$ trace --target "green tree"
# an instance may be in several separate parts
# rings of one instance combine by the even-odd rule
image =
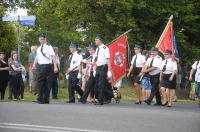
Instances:
[[[15,26],[10,23],[11,22],[6,22],[0,21],[0,30],[1,28],[0,33],[0,51],[1,51],[5,53],[8,58],[10,55],[11,50],[16,50],[17,48],[17,34]],[[0,6],[0,18],[2,18],[5,14],[6,10],[7,9],[2,6]]]

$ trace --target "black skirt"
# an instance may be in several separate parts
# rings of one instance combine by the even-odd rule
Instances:
[[[135,67],[133,70],[132,82],[134,83],[138,83],[139,85],[140,81],[139,82],[140,78],[138,75],[140,74],[140,73],[142,69],[141,67]]]
[[[162,80],[161,83],[161,87],[167,88],[170,89],[176,89],[176,77],[175,74],[173,78],[170,82],[169,79],[171,75],[172,74],[163,74]]]

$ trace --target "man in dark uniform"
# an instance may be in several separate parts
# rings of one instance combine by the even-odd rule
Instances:
[[[67,79],[69,83],[68,87],[69,97],[69,101],[66,101],[66,103],[75,103],[75,95],[74,90],[81,96],[83,95],[83,91],[78,85],[79,79],[81,79],[81,71],[82,67],[81,66],[82,56],[78,54],[77,49],[78,49],[78,45],[77,44],[72,42],[69,47],[71,54],[69,57],[69,59],[67,65],[67,70],[66,79]]]
[[[159,90],[159,85],[160,71],[160,67],[162,63],[162,59],[158,54],[158,48],[152,48],[151,51],[151,57],[149,58],[148,59],[145,65],[142,70],[142,73],[149,73],[150,77],[150,81],[152,86],[152,88],[150,96],[147,100],[143,101],[147,104],[150,105],[155,95],[156,97],[156,104],[154,105],[160,105],[158,106],[162,105],[161,98]]]
[[[111,69],[110,55],[109,48],[103,44],[104,38],[100,36],[97,36],[95,39],[95,44],[99,47],[96,50],[96,60],[95,58],[96,65],[96,72],[94,72],[96,83],[96,87],[98,90],[98,103],[94,104],[97,105],[103,105],[105,97],[106,97],[106,103],[110,103],[111,100],[113,96],[114,96],[110,85],[108,81],[112,76]]]
[[[51,45],[48,45],[46,41],[46,35],[47,34],[43,33],[39,35],[38,34],[39,41],[41,45],[37,50],[37,53],[36,58],[33,65],[33,69],[36,69],[36,65],[37,63],[40,64],[40,69],[38,71],[37,78],[36,82],[38,87],[38,97],[36,102],[40,104],[49,104],[49,94],[48,83],[47,79],[50,73],[51,73],[52,61],[53,63],[54,69],[54,73],[57,73],[58,71],[55,55],[55,54]]]

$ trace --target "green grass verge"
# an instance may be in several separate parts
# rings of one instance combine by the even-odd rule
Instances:
[[[121,98],[120,102],[135,102],[135,91],[133,87],[132,87],[130,83],[124,83],[120,91],[120,92],[122,96],[122,100]],[[177,89],[176,92],[176,94],[178,98],[178,102],[183,103],[195,104],[198,102],[196,101],[192,101],[188,99],[189,91],[189,89]],[[51,99],[52,102],[63,102],[68,100],[68,90],[66,86],[64,85],[62,81],[60,81],[60,86],[58,95],[58,99]],[[29,92],[29,88],[27,84],[26,84],[24,96],[25,100],[24,102],[30,102],[36,99],[38,97],[33,95]],[[8,86],[6,90],[5,101],[11,101],[7,99],[8,95]]]

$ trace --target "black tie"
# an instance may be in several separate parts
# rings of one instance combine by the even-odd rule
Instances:
[[[136,66],[137,54],[134,61],[134,69]]]
[[[70,68],[70,65],[72,60],[73,54],[71,54],[68,60],[67,67],[68,68]]]
[[[152,67],[154,58],[151,60],[151,64],[150,62],[149,68],[151,68]]]
[[[99,49],[98,47],[97,54],[97,55],[95,59],[95,62],[97,62],[98,58]]]
[[[167,59],[163,68],[163,73],[166,69],[167,61]]]

